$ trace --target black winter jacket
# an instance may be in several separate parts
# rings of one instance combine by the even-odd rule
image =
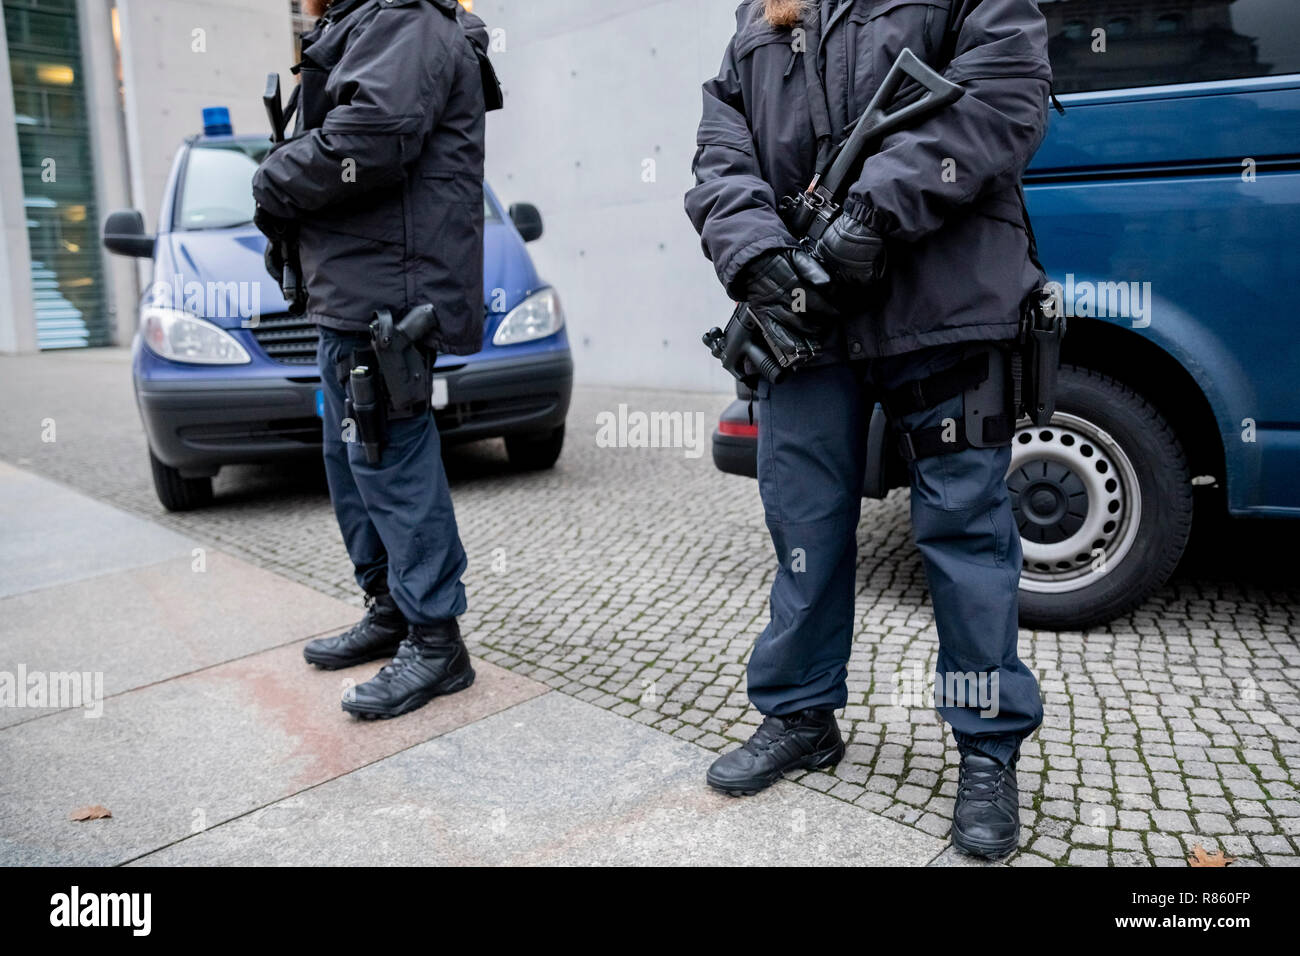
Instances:
[[[891,355],[949,342],[1008,339],[1016,334],[1020,303],[1042,279],[1030,260],[1018,193],[1019,179],[1045,132],[1050,80],[1045,21],[1035,0],[843,0],[810,0],[800,31],[773,28],[763,16],[763,0],[745,0],[737,10],[737,27],[718,76],[706,83],[694,168],[697,185],[686,194],[685,206],[725,287],[737,297],[736,278],[745,265],[766,250],[795,244],[777,209],[779,198],[805,189],[817,167],[819,152],[840,141],[869,101],[904,46],[967,91],[955,104],[908,130],[891,135],[867,161],[845,204],[846,212],[879,226],[888,236],[889,271],[880,290],[856,304],[835,348],[851,359]]]
[[[266,158],[253,179],[254,197],[270,214],[298,222],[308,316],[321,325],[342,330],[365,330],[371,312],[384,307],[399,313],[422,303],[433,303],[439,323],[435,341],[425,343],[447,353],[468,354],[481,349],[484,317],[483,274],[485,95],[475,44],[486,51],[487,34],[481,20],[466,13],[455,0],[339,0],[303,39],[301,110],[295,138]]]

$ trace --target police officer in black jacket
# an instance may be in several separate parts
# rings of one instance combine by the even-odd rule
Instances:
[[[953,828],[954,843],[969,852],[996,857],[1016,848],[1019,825],[1015,770],[1020,742],[1042,722],[1036,679],[1017,656],[1017,594],[1022,555],[1005,481],[1015,416],[1007,410],[974,428],[965,395],[989,378],[990,348],[1016,339],[1026,298],[1044,281],[1030,254],[1018,180],[1044,133],[1050,82],[1046,25],[1035,0],[744,0],[719,75],[705,84],[695,175],[685,206],[726,289],[766,319],[827,344],[822,360],[758,389],[759,487],[779,565],[771,592],[771,619],[754,646],[748,672],[749,696],[765,719],[746,745],[721,757],[709,770],[708,783],[731,794],[753,793],[792,769],[834,766],[845,751],[833,711],[847,703],[847,668],[854,628],[856,544],[869,413],[880,400],[900,433],[911,473],[913,530],[929,581],[939,639],[935,696],[940,714],[952,727],[962,757]],[[804,190],[827,153],[842,140],[905,47],[965,90],[961,99],[914,126],[886,137],[849,191],[843,214],[809,252],[799,250],[778,200]]]
[[[319,364],[324,391],[324,456],[333,507],[368,608],[363,620],[344,634],[308,643],[303,656],[315,665],[332,669],[392,657],[374,679],[351,689],[342,708],[363,717],[393,717],[472,684],[475,675],[456,620],[467,607],[461,578],[466,565],[432,415],[429,371],[436,353],[469,354],[481,348],[483,327],[483,192],[485,107],[500,94],[486,59],[487,34],[482,22],[451,0],[308,0],[307,11],[321,18],[304,37],[296,135],[265,158],[253,181],[259,224],[276,241],[295,238],[308,315],[320,327]],[[431,304],[433,322],[411,346],[424,388],[423,400],[397,407],[381,376],[369,325],[377,312],[399,317]],[[377,387],[383,432],[368,450],[358,436],[354,374]],[[272,256],[277,279],[285,256]]]

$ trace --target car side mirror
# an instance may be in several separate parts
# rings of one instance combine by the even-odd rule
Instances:
[[[523,240],[527,243],[537,240],[543,235],[544,229],[542,217],[536,206],[528,203],[516,203],[509,206],[509,216]]]
[[[102,242],[106,249],[115,254],[140,258],[151,258],[154,252],[155,237],[147,233],[142,214],[136,209],[115,211],[109,214],[104,223],[102,234]]]

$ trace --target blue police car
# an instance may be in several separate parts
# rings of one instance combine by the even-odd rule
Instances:
[[[1046,429],[1023,422],[1013,442],[1008,484],[1022,538],[1021,623],[1034,628],[1079,629],[1101,624],[1138,606],[1169,578],[1183,554],[1196,512],[1249,517],[1300,518],[1300,354],[1292,303],[1300,225],[1300,10],[1294,0],[1237,0],[1199,5],[1161,0],[1039,1],[1048,24],[1055,87],[1065,105],[1023,179],[1040,251],[1068,319],[1056,417]],[[744,393],[723,414],[712,443],[715,464],[725,472],[754,476],[757,434]],[[865,497],[880,498],[907,479],[878,405],[870,427]]]
[[[153,280],[141,301],[139,327],[133,346],[133,376],[138,406],[147,435],[154,486],[160,501],[168,510],[188,510],[212,501],[212,478],[223,465],[261,462],[320,452],[322,396],[316,362],[317,331],[312,323],[290,313],[277,285],[269,279],[263,265],[264,237],[252,225],[251,177],[269,146],[266,136],[233,136],[223,110],[205,111],[205,134],[188,139],[177,152],[161,207],[157,235],[148,234],[139,211],[117,211],[106,218],[102,241],[112,253],[153,259]],[[490,189],[485,188],[485,295],[488,314],[482,350],[470,356],[439,355],[432,390],[435,419],[445,443],[503,436],[511,465],[526,470],[551,468],[561,453],[574,368],[557,291],[540,280],[524,244],[542,236],[541,214],[528,203],[504,209]]]

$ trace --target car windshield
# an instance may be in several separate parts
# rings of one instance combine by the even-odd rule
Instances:
[[[216,144],[199,144],[191,149],[184,174],[176,219],[176,229],[187,231],[228,228],[251,223],[255,209],[251,188],[253,174],[269,149],[269,144],[253,142],[231,142]],[[485,218],[491,222],[497,216],[485,194],[484,199]]]
[[[256,209],[250,188],[253,175],[270,144],[244,143],[227,143],[197,146],[190,151],[185,171],[176,222],[178,229],[197,230],[226,228],[251,222]]]

